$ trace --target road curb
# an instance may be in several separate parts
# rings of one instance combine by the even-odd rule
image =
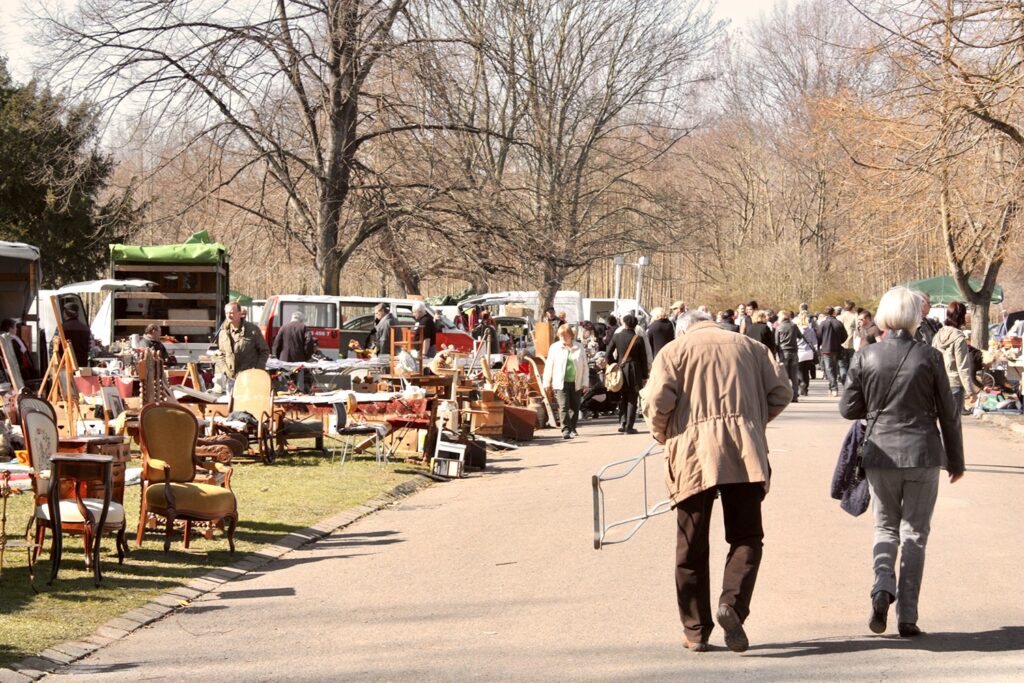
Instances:
[[[37,680],[128,636],[132,632],[164,618],[170,614],[190,605],[192,601],[293,551],[328,535],[434,484],[437,480],[422,473],[403,483],[362,504],[342,511],[323,520],[312,526],[289,533],[272,544],[259,549],[234,564],[216,569],[181,586],[171,589],[142,605],[111,619],[81,641],[69,641],[50,646],[37,655],[20,660],[0,669],[0,683],[24,683]]]

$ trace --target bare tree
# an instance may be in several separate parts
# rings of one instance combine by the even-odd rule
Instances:
[[[278,0],[270,3],[188,2],[184,0],[87,0],[67,15],[56,2],[41,13],[50,67],[57,78],[73,81],[121,116],[144,111],[165,135],[180,134],[183,147],[210,140],[222,151],[223,177],[209,192],[264,226],[289,236],[307,249],[315,264],[319,290],[336,294],[340,271],[359,245],[386,225],[391,216],[376,196],[352,206],[364,183],[373,185],[375,168],[366,158],[366,147],[379,137],[425,124],[409,109],[396,116],[393,101],[374,72],[402,45],[399,26],[410,0]],[[243,177],[254,178],[264,190],[244,202],[218,192]]]
[[[1024,3],[969,0],[910,0],[897,3],[870,3],[862,10],[865,17],[887,34],[875,47],[888,56],[900,88],[886,94],[890,103],[888,111],[904,143],[898,163],[911,172],[926,175],[932,182],[949,270],[972,308],[972,343],[983,348],[987,345],[989,310],[993,290],[1009,244],[1020,220],[1021,168],[1024,163],[1024,67],[1021,60],[1024,41]],[[971,286],[971,275],[977,276],[979,287]]]
[[[642,248],[640,229],[666,224],[671,218],[660,211],[645,171],[663,159],[666,152],[691,131],[697,120],[687,98],[702,75],[699,68],[720,29],[694,0],[613,0],[597,3],[580,0],[454,0],[438,8],[433,30],[467,47],[444,55],[454,81],[429,84],[432,102],[451,108],[452,116],[501,135],[428,141],[447,152],[453,174],[446,208],[464,225],[490,237],[489,261],[498,250],[532,278],[546,308],[565,279],[596,261]]]

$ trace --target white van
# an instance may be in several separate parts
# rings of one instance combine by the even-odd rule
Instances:
[[[364,348],[368,345],[375,328],[373,309],[379,302],[387,303],[400,324],[413,325],[412,308],[418,301],[410,299],[308,295],[273,295],[267,299],[258,324],[270,346],[281,326],[290,321],[293,313],[299,311],[303,313],[306,325],[316,339],[321,353],[330,358],[347,357],[349,342],[355,341]],[[444,317],[437,331],[437,346],[453,346],[457,351],[471,352],[473,347],[472,338],[467,332],[456,329],[451,321]],[[430,306],[425,304],[429,313],[435,314]]]

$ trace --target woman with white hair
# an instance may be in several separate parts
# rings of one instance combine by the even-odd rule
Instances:
[[[846,419],[867,419],[860,460],[869,485],[875,524],[873,555],[874,570],[869,627],[873,633],[885,632],[889,605],[895,601],[899,635],[906,637],[918,636],[918,600],[931,519],[937,496],[940,468],[946,468],[951,484],[959,480],[965,471],[962,437],[941,354],[935,348],[913,341],[920,319],[920,301],[909,288],[895,287],[882,297],[874,322],[887,333],[883,341],[863,347],[853,357],[844,394],[840,402],[840,412]]]
[[[563,323],[557,330],[558,340],[549,347],[542,380],[543,388],[553,389],[560,408],[560,416],[563,438],[567,440],[577,436],[577,426],[581,405],[581,395],[586,392],[589,386],[589,371],[585,351],[579,342],[575,341],[573,327]]]

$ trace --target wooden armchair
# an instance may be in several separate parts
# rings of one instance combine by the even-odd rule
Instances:
[[[30,473],[34,497],[35,547],[32,560],[34,564],[45,537],[46,528],[54,531],[48,500],[51,486],[61,486],[50,479],[50,459],[58,453],[59,435],[52,408],[46,401],[32,397],[23,397],[18,404],[22,430],[32,469]],[[71,492],[72,496],[59,500],[60,531],[84,535],[86,568],[93,568],[90,550],[93,546],[93,539],[100,534],[113,531],[117,533],[117,548],[119,563],[123,563],[124,556],[128,548],[125,538],[125,513],[122,505],[112,501],[108,504],[106,519],[101,530],[97,528],[104,501],[99,499],[82,496],[83,488],[77,484]]]
[[[280,418],[275,415],[271,377],[267,371],[260,369],[251,369],[238,373],[231,393],[228,414],[241,411],[247,412],[257,420],[257,427],[245,431],[250,443],[256,443],[261,457],[265,464],[272,464],[276,457],[275,442],[275,434]]]
[[[184,520],[184,546],[188,548],[192,522],[216,523],[225,521],[230,553],[234,552],[234,533],[238,518],[236,497],[230,489],[231,467],[220,463],[203,463],[196,458],[195,450],[198,433],[198,423],[194,415],[180,405],[167,403],[155,403],[145,406],[140,415],[140,444],[143,456],[142,484],[143,489],[136,543],[141,546],[148,513],[166,519],[164,551],[169,551],[175,520]],[[224,473],[225,487],[194,482],[197,468]]]

